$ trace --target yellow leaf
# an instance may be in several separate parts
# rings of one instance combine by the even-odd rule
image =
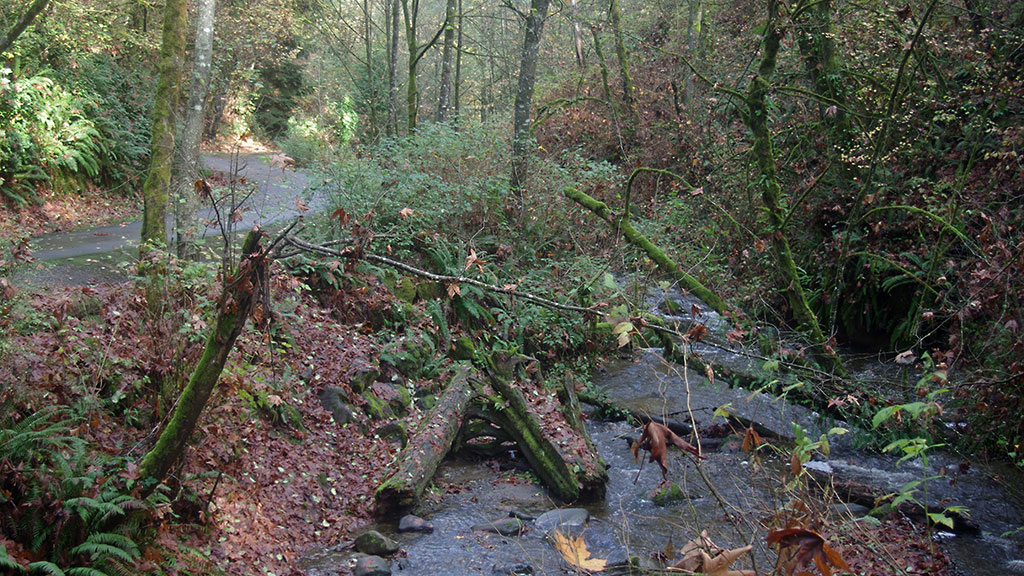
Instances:
[[[566,536],[555,530],[554,534],[555,546],[565,560],[570,564],[587,572],[599,572],[604,570],[606,565],[606,560],[600,559],[590,558],[590,554],[582,537]]]

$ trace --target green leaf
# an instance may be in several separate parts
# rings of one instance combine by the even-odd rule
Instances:
[[[928,513],[927,516],[933,523],[945,526],[952,530],[954,526],[953,519],[944,513]]]

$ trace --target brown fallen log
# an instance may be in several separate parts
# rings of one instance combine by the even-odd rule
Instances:
[[[419,500],[444,457],[448,454],[463,422],[466,411],[475,392],[468,382],[470,369],[462,366],[452,379],[444,393],[410,438],[408,443],[399,456],[393,474],[377,488],[375,496],[378,511],[385,514],[411,507]]]

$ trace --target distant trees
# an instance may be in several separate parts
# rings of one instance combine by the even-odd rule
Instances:
[[[34,0],[28,8],[8,31],[2,36],[0,36],[0,53],[6,51],[43,10],[47,7],[49,0]]]

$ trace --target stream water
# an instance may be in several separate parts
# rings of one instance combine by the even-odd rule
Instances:
[[[685,499],[661,505],[651,499],[662,480],[657,464],[636,464],[625,440],[639,432],[625,422],[604,422],[592,417],[586,426],[609,469],[608,493],[604,500],[586,507],[591,519],[572,533],[583,536],[591,556],[619,563],[632,556],[645,563],[667,549],[678,548],[705,529],[713,542],[726,549],[752,543],[754,552],[732,566],[770,574],[774,556],[765,546],[763,520],[786,506],[789,499],[772,480],[785,464],[768,456],[759,464],[751,462],[735,436],[701,441],[706,458],[698,467],[679,451],[670,450],[668,480],[681,486]],[[539,487],[520,476],[495,473],[499,464],[448,460],[437,473],[435,493],[415,513],[433,523],[435,530],[429,534],[398,534],[395,524],[385,523],[373,527],[399,540],[402,550],[392,561],[392,573],[413,576],[459,575],[556,574],[578,573],[562,560],[544,530],[528,522],[520,535],[504,536],[479,529],[514,514],[526,519],[557,507]],[[963,457],[942,453],[931,454],[928,471],[917,461],[897,463],[897,458],[858,450],[855,445],[865,432],[853,431],[833,438],[829,455],[816,457],[812,467],[895,493],[906,483],[930,475],[928,501],[936,505],[964,505],[982,532],[971,536],[937,533],[936,538],[954,561],[954,573],[977,576],[1024,573],[1020,552],[1024,535],[1002,535],[1024,526],[1023,486],[1012,481],[1018,471],[973,463],[968,469],[958,469]],[[712,383],[699,374],[666,362],[654,351],[643,351],[629,359],[614,361],[593,377],[593,384],[612,401],[631,409],[693,422],[702,430],[716,421],[713,412],[722,406],[783,439],[792,438],[796,423],[813,438],[833,428],[850,426],[823,418],[808,409],[759,393]],[[756,363],[751,355],[727,349],[723,323],[712,315],[701,318],[711,331],[701,351],[718,363],[750,371]],[[322,550],[305,558],[302,566],[313,576],[346,573],[356,558],[350,548]],[[836,502],[816,512],[823,517],[851,519],[864,513]],[[867,364],[871,377],[880,378],[890,369]],[[689,311],[690,301],[674,294]]]

